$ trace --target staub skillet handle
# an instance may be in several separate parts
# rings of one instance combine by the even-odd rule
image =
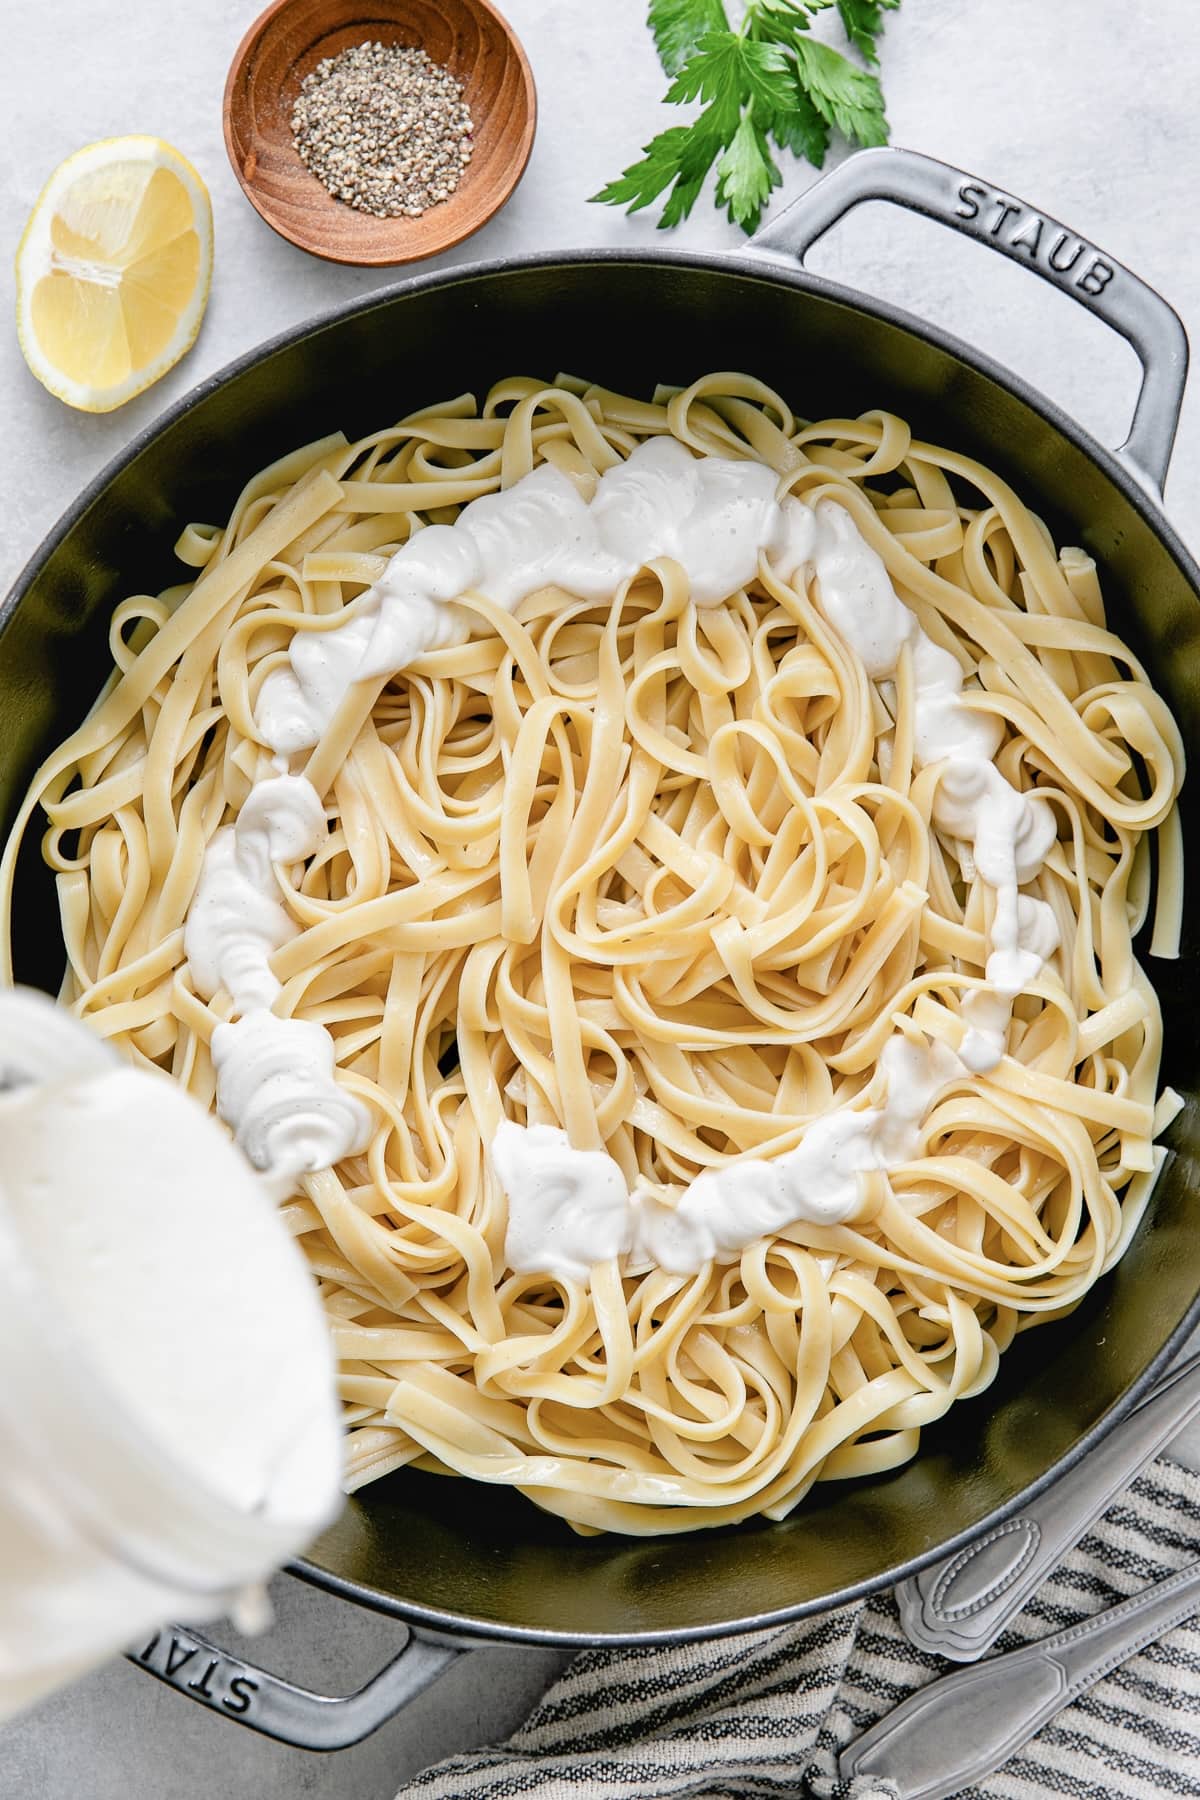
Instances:
[[[286,1744],[311,1751],[328,1752],[345,1748],[372,1734],[439,1677],[467,1645],[457,1648],[412,1634],[399,1654],[375,1677],[352,1695],[335,1697],[313,1693],[237,1657],[191,1629],[166,1626],[138,1650],[128,1652],[130,1660],[186,1696],[251,1729]]]
[[[854,154],[768,224],[753,240],[753,247],[797,258],[802,263],[810,247],[851,209],[864,201],[887,201],[935,220],[998,251],[1047,280],[1101,318],[1130,343],[1142,366],[1143,378],[1129,435],[1119,452],[1140,478],[1161,496],[1176,430],[1187,373],[1188,345],[1182,321],[1162,296],[1125,266],[1043,212],[961,170],[914,151],[883,148]]]

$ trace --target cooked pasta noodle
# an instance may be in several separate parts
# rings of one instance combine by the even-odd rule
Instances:
[[[881,1472],[914,1455],[921,1427],[987,1386],[1015,1332],[1071,1309],[1126,1248],[1150,1193],[1174,1096],[1159,1096],[1160,1010],[1132,943],[1150,908],[1147,833],[1158,830],[1159,951],[1169,953],[1182,873],[1174,802],[1183,773],[1178,730],[1129,649],[1106,626],[1097,568],[1083,550],[1062,548],[1009,486],[971,458],[917,441],[888,413],[804,423],[756,379],[721,373],[643,402],[576,381],[507,380],[352,443],[329,437],[276,463],[248,484],[225,527],[190,524],[176,546],[194,581],[117,607],[109,636],[116,671],[88,720],[39,771],[3,865],[6,919],[17,841],[38,806],[50,819],[43,852],[57,876],[67,968],[64,997],[97,1032],[214,1105],[213,1033],[233,1011],[227,991],[201,997],[183,943],[208,844],[279,767],[256,724],[255,703],[295,637],[334,624],[416,531],[550,463],[588,499],[599,476],[649,438],[670,435],[697,455],[765,463],[788,495],[845,509],[923,630],[963,671],[965,709],[1000,721],[999,772],[1051,808],[1056,836],[1026,894],[1050,910],[1059,946],[1014,1002],[1004,1056],[976,1074],[957,1063],[919,1123],[919,1153],[862,1175],[856,1210],[839,1224],[798,1220],[688,1274],[613,1255],[580,1281],[507,1264],[508,1203],[488,1150],[501,1121],[559,1127],[668,1208],[703,1171],[792,1152],[818,1117],[879,1100],[879,1061],[889,1039],[962,1048],[969,995],[982,989],[998,901],[964,845],[931,820],[940,769],[914,756],[914,658],[904,648],[891,678],[875,680],[827,614],[810,571],[785,580],[764,555],[755,578],[718,606],[697,607],[680,564],[661,557],[598,601],[544,586],[508,610],[469,590],[469,639],[425,652],[394,678],[354,685],[312,753],[293,760],[322,795],[329,831],[317,853],[275,870],[293,934],[273,954],[277,1015],[319,1024],[333,1038],[338,1088],[365,1106],[371,1126],[358,1153],[299,1177],[283,1212],[319,1280],[339,1355],[351,1488],[408,1463],[514,1486],[579,1528],[652,1533],[788,1513],[815,1480]]]

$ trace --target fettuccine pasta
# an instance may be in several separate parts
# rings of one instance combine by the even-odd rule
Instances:
[[[1147,1203],[1174,1097],[1159,1094],[1160,1008],[1132,945],[1151,908],[1149,834],[1157,833],[1156,952],[1171,954],[1181,905],[1179,732],[1130,650],[1107,628],[1097,568],[1081,549],[1056,548],[1042,522],[1000,478],[968,457],[915,440],[902,419],[883,413],[805,423],[757,380],[721,373],[643,402],[573,380],[510,379],[349,444],[335,435],[288,456],[249,482],[225,526],[188,525],[176,547],[195,579],[119,605],[110,631],[114,673],[90,717],[39,771],[3,865],[6,920],[17,841],[38,807],[61,906],[67,1004],[135,1063],[159,1068],[214,1106],[213,1032],[232,1014],[228,993],[200,994],[183,944],[207,846],[279,763],[256,727],[255,702],[299,630],[339,618],[414,533],[549,462],[583,493],[646,438],[671,435],[698,456],[757,460],[777,474],[780,494],[844,507],[926,635],[962,666],[965,704],[1002,722],[999,771],[1051,807],[1058,836],[1027,892],[1052,912],[1059,946],[1015,1002],[1004,1055],[984,1072],[950,1078],[921,1122],[918,1155],[863,1175],[857,1212],[836,1225],[799,1220],[689,1274],[614,1255],[579,1281],[508,1264],[508,1203],[488,1150],[500,1123],[556,1126],[668,1206],[704,1171],[792,1151],[818,1117],[877,1098],[879,1056],[893,1034],[960,1050],[966,998],[983,984],[996,900],[965,847],[930,820],[940,772],[915,758],[912,660],[879,681],[825,614],[811,572],[784,579],[761,557],[757,577],[718,606],[697,607],[680,566],[660,558],[599,602],[543,586],[509,611],[468,591],[468,640],[430,651],[338,713],[303,767],[323,800],[329,833],[317,855],[276,872],[295,933],[273,954],[278,1016],[319,1023],[334,1040],[337,1085],[368,1110],[362,1151],[299,1177],[283,1211],[319,1282],[339,1358],[351,1488],[408,1464],[514,1486],[579,1529],[650,1533],[788,1514],[815,1480],[882,1472],[916,1453],[921,1427],[988,1385],[1016,1332],[1066,1313],[1122,1254]]]

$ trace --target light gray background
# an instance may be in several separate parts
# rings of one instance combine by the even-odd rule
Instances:
[[[0,134],[0,244],[14,249],[30,205],[58,160],[91,139],[138,130],[167,136],[195,162],[213,194],[217,258],[208,315],[196,348],[160,385],[109,417],[75,415],[45,393],[23,367],[12,329],[0,330],[5,408],[0,440],[0,591],[84,482],[167,404],[236,355],[315,310],[383,284],[388,275],[325,266],[278,240],[245,203],[226,162],[219,125],[222,87],[232,50],[259,8],[253,0],[7,0]],[[1194,0],[907,0],[889,22],[882,61],[894,141],[949,159],[1060,217],[1159,287],[1200,333],[1200,258],[1195,251],[1195,172],[1200,166],[1200,115],[1194,99],[1200,32]],[[328,1760],[282,1750],[215,1718],[118,1662],[0,1733],[0,1800],[296,1800],[385,1800],[403,1776],[439,1756],[512,1728],[557,1665],[548,1653],[488,1651],[462,1658],[443,1681],[369,1743]],[[504,0],[534,64],[541,118],[530,169],[507,209],[484,231],[444,259],[448,264],[548,247],[654,242],[655,225],[585,201],[673,116],[658,104],[665,85],[644,26],[644,0]],[[1124,435],[1137,387],[1133,354],[1096,321],[1021,270],[924,222],[875,206],[863,209],[819,247],[811,265],[941,323],[1013,365],[1111,444]],[[397,1628],[284,1580],[275,1583],[280,1623],[259,1652],[276,1669],[332,1691],[348,1691],[388,1658]],[[1167,499],[1171,518],[1194,548],[1200,548],[1200,391],[1186,403]],[[734,247],[743,240],[704,200],[674,240],[691,248]],[[815,177],[805,164],[789,168],[776,209]],[[11,268],[5,251],[0,316],[12,317]]]

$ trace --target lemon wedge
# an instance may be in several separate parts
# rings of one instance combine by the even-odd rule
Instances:
[[[113,410],[155,382],[185,354],[197,336],[208,296],[212,259],[212,214],[207,188],[191,164],[171,145],[151,136],[127,136],[94,142],[69,157],[55,170],[32,211],[17,252],[17,326],[21,350],[33,374],[56,396],[79,410],[98,413]]]

